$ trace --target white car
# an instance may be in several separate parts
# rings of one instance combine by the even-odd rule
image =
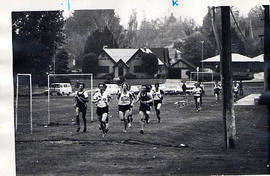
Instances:
[[[117,94],[120,90],[120,86],[119,86],[116,84],[106,84],[107,87],[106,90],[107,91],[111,94],[114,95],[112,94]]]
[[[52,95],[56,95],[60,96],[65,95],[70,95],[72,92],[72,88],[70,83],[52,83],[50,86],[49,91],[51,96]],[[46,95],[48,95],[48,90],[45,90],[44,93]]]
[[[181,94],[183,91],[181,86],[179,85],[173,84],[169,84],[171,85],[165,85],[165,87],[163,88],[161,88],[164,92],[166,95],[172,95]]]
[[[130,87],[130,91],[133,93],[138,94],[140,90],[139,87],[140,86],[134,86],[136,85]]]
[[[186,91],[187,93],[191,93],[194,88],[195,88],[195,83],[196,85],[197,81],[186,81],[185,83],[186,87]]]
[[[188,93],[192,93],[192,92],[195,87],[195,83],[196,85],[197,81],[187,81],[185,82],[186,86],[186,92]],[[204,89],[204,84],[203,86],[202,82],[200,86]]]

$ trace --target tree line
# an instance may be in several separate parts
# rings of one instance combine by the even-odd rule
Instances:
[[[83,72],[98,72],[97,61],[97,57],[101,52],[105,44],[109,48],[128,48],[173,47],[179,49],[182,53],[182,58],[186,59],[195,65],[200,67],[200,62],[202,58],[202,46],[204,50],[203,58],[211,57],[219,53],[216,43],[211,23],[211,16],[209,12],[204,17],[202,26],[198,26],[192,18],[175,17],[173,13],[167,16],[157,18],[149,21],[144,18],[139,25],[137,18],[137,13],[135,9],[131,13],[130,18],[126,30],[120,23],[120,17],[116,14],[114,10],[77,10],[69,17],[65,19],[61,11],[12,12],[12,19],[13,55],[13,61],[14,74],[19,73],[33,73],[34,82],[41,84],[46,80],[46,74],[54,72],[59,73],[67,73],[72,65],[72,60],[76,60],[76,67],[81,68]],[[232,20],[231,24],[232,38],[232,51],[252,57],[262,53],[262,40],[259,35],[263,33],[263,9],[260,7],[254,7],[250,11],[247,17],[240,16],[237,9],[232,9],[236,22]],[[216,21],[219,32],[220,30],[220,10],[216,8]],[[147,64],[157,64],[150,55],[144,57],[149,58]],[[153,69],[150,74],[158,69]]]

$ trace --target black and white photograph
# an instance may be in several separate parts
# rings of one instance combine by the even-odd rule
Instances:
[[[141,0],[133,1],[61,0],[38,3],[31,0],[24,0],[14,6],[10,5],[8,9],[8,20],[3,23],[7,28],[0,28],[7,36],[0,40],[0,51],[5,50],[0,61],[1,65],[0,77],[3,81],[0,85],[1,108],[3,116],[0,125],[0,150],[2,154],[0,175],[163,175],[270,175],[270,79],[270,1],[220,1],[215,2],[208,0]]]

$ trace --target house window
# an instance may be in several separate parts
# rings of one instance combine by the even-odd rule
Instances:
[[[145,68],[141,66],[134,66],[134,73],[146,73]]]
[[[109,66],[99,66],[98,72],[99,71],[101,73],[109,73]]]

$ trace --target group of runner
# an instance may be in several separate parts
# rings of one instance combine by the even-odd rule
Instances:
[[[239,82],[235,81],[233,83],[233,95],[234,101],[235,103],[238,97],[238,94],[242,96],[244,93],[242,82],[241,79]],[[214,85],[214,93],[216,100],[216,104],[219,100],[219,96],[221,93],[222,87],[221,89],[221,84],[217,82],[215,82]]]
[[[164,93],[159,87],[159,83],[156,83],[153,88],[148,85],[142,85],[140,91],[137,95],[130,91],[130,85],[124,82],[122,83],[120,91],[118,91],[116,97],[118,104],[118,112],[120,121],[123,122],[123,132],[126,133],[128,128],[130,128],[133,120],[132,116],[133,114],[133,104],[139,102],[140,129],[140,133],[144,135],[144,125],[149,124],[150,120],[150,113],[152,106],[154,108],[158,122],[159,124],[161,120],[160,111],[162,104]],[[98,116],[99,124],[99,128],[102,132],[103,137],[108,133],[109,129],[109,120],[108,116],[109,110],[109,105],[112,98],[110,94],[106,89],[106,84],[100,83],[97,90],[94,94],[92,101],[96,104],[96,113]],[[84,127],[83,132],[86,132],[86,117],[87,102],[89,102],[87,93],[84,90],[85,84],[80,82],[79,86],[78,91],[75,92],[75,103],[74,105],[76,112],[77,133],[80,131],[80,123],[79,116],[81,112],[82,118],[84,123]],[[194,98],[195,106],[197,112],[201,112],[202,102],[202,97],[204,93],[203,86],[199,82],[195,83],[195,87],[191,92]],[[221,93],[221,85],[217,82],[215,82],[214,87],[214,93],[217,103],[219,100],[219,96]],[[243,89],[241,89],[242,82],[238,83],[234,82],[233,90],[235,98],[239,92],[243,95]]]
[[[139,108],[140,124],[141,126],[140,133],[144,135],[144,125],[150,122],[150,115],[151,107],[154,106],[154,107],[159,124],[161,120],[160,115],[160,110],[164,93],[159,87],[159,83],[155,84],[154,88],[151,88],[151,86],[145,85],[141,85],[141,90],[137,95],[130,91],[130,85],[124,82],[121,86],[121,90],[117,92],[116,98],[118,103],[118,112],[120,121],[123,122],[123,132],[126,133],[128,126],[130,129],[133,118],[132,119],[133,111],[133,105],[138,102],[140,103]],[[106,89],[106,84],[100,83],[96,92],[94,93],[92,101],[96,104],[96,113],[98,116],[99,123],[99,128],[102,132],[103,137],[108,133],[109,129],[109,120],[108,116],[109,110],[109,105],[112,98],[110,94]],[[79,113],[81,112],[84,123],[84,128],[83,132],[86,132],[86,122],[85,118],[86,110],[86,103],[89,102],[87,93],[84,90],[85,85],[83,83],[79,85],[79,89],[75,93],[75,105],[76,112],[77,132],[79,132],[80,128]]]

